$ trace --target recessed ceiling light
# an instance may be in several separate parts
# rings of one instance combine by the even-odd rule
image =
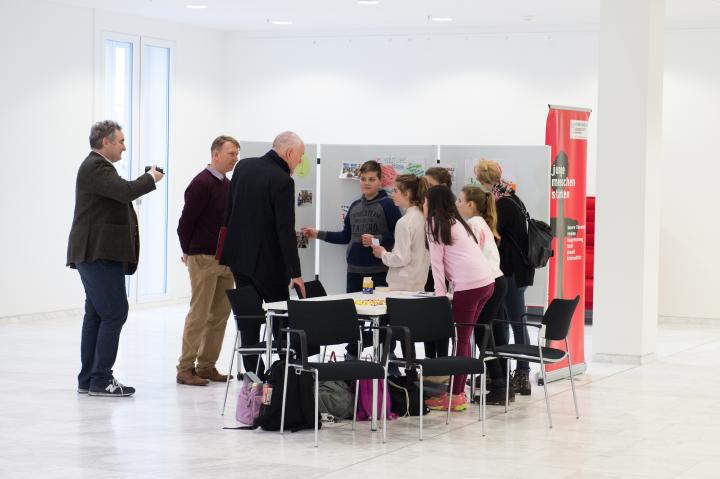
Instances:
[[[191,5],[186,5],[186,8],[191,9],[196,9],[198,10],[203,9],[207,9],[208,7],[207,5],[193,4],[189,4]]]
[[[453,18],[449,17],[435,17],[429,16],[428,19],[434,22],[452,22],[453,20]]]
[[[380,3],[380,1],[378,0],[357,0],[357,3],[363,5],[376,5]]]
[[[274,25],[292,25],[293,23],[292,21],[282,20],[275,20],[271,22]]]

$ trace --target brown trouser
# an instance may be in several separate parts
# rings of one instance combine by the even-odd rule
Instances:
[[[231,309],[225,291],[234,287],[233,275],[228,267],[219,265],[217,260],[212,255],[191,255],[186,259],[191,282],[191,296],[190,309],[185,322],[182,346],[182,351],[177,368],[179,372],[194,367],[197,360],[197,369],[202,369],[214,367],[218,359],[224,337],[227,322]]]

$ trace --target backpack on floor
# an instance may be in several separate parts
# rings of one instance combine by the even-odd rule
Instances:
[[[414,381],[406,376],[392,376],[388,378],[389,389],[391,400],[391,410],[400,417],[415,416],[419,416],[421,404],[419,387]],[[430,409],[422,402],[422,415],[428,414]]]
[[[339,380],[337,381],[321,381],[319,387],[319,412],[329,414],[339,419],[345,419],[353,417],[354,397],[354,393],[346,381]]]
[[[291,366],[288,371],[287,395],[285,415],[285,429],[293,432],[301,430],[314,428],[314,381],[312,375],[308,373],[297,374]],[[268,431],[280,431],[285,364],[285,360],[277,360],[271,367],[267,376],[267,382],[271,389],[269,404],[264,404],[259,415],[254,421],[254,425]],[[318,427],[321,426],[318,413]]]
[[[372,379],[360,379],[359,383],[357,413],[356,417],[358,421],[370,420],[372,416]],[[384,380],[379,379],[377,393],[377,419],[381,419],[383,396],[383,387],[388,387]],[[386,403],[386,416],[388,420],[396,419],[396,415],[391,411],[391,397],[388,389]]]

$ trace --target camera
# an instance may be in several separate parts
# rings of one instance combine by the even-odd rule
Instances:
[[[158,167],[156,167],[156,171],[161,172],[159,173],[164,174],[164,170],[162,168]],[[146,174],[152,167],[150,166],[146,166],[144,170]]]

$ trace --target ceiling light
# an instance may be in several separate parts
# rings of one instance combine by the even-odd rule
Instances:
[[[293,23],[292,21],[280,20],[275,20],[271,22],[274,25],[292,25]]]
[[[207,5],[193,4],[189,4],[191,5],[186,5],[186,8],[190,9],[194,9],[198,10],[203,9],[207,9],[208,7]]]
[[[361,5],[376,5],[380,3],[380,1],[378,0],[357,0],[357,3]]]
[[[453,20],[453,18],[449,17],[433,17],[429,16],[428,19],[434,22],[452,22]]]

